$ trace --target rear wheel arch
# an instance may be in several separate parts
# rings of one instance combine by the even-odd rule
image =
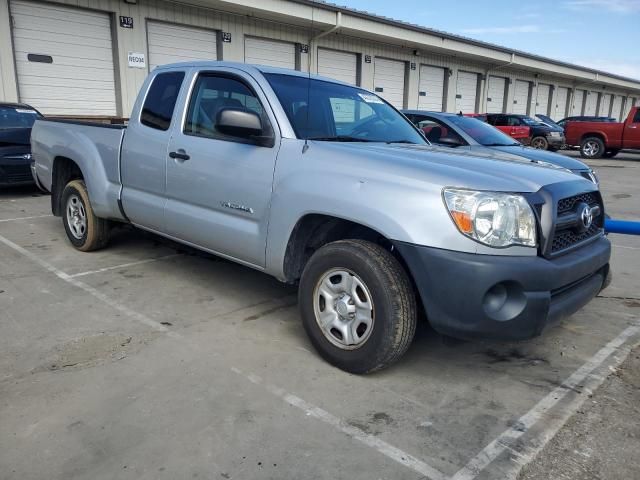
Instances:
[[[51,202],[52,213],[57,216],[61,216],[63,208],[61,204],[62,198],[62,194],[66,185],[73,180],[84,180],[85,176],[77,162],[70,158],[62,156],[54,157],[52,169]]]

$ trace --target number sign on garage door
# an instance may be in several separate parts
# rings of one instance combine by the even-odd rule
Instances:
[[[374,90],[377,93],[397,108],[404,108],[405,80],[406,65],[405,62],[385,59],[376,57],[374,67]]]
[[[291,69],[295,69],[296,64],[295,59],[295,44],[293,43],[261,38],[245,37],[245,63],[264,65]]]
[[[517,114],[527,114],[528,112],[529,99],[530,89],[530,82],[520,80],[516,80],[514,90],[514,98],[513,102],[512,113]]]
[[[609,116],[610,112],[611,104],[611,99],[612,95],[610,94],[602,94],[598,111],[598,115],[601,116]]]
[[[570,116],[577,116],[582,115],[583,108],[584,96],[585,91],[576,89],[574,92]]]
[[[445,68],[422,65],[420,69],[418,105],[419,109],[439,112],[443,110],[444,89],[445,81]]]
[[[149,21],[147,25],[149,56],[149,70],[153,70],[156,66],[170,63],[197,60],[217,60],[217,36],[215,31],[175,25],[158,22]]]
[[[567,104],[569,93],[569,89],[565,87],[558,87],[556,95],[555,108],[553,115],[553,120],[560,120],[566,116],[567,108]]]
[[[12,0],[11,5],[15,59],[20,100],[30,104],[46,114],[69,115],[116,115],[115,81],[110,18],[107,14],[51,4]]]
[[[585,116],[595,116],[597,108],[598,92],[592,91],[587,91],[586,94],[584,113]]]
[[[471,113],[476,113],[476,105],[478,81],[478,74],[470,72],[458,71],[456,86],[456,93],[455,112]]]
[[[357,54],[348,52],[331,50],[320,48],[318,50],[318,74],[324,76],[345,82],[357,86],[358,58]]]
[[[506,78],[500,77],[490,76],[488,81],[487,104],[487,113],[504,113],[504,104],[506,88]]]
[[[551,91],[551,85],[539,83],[537,87],[536,104],[536,108],[535,112],[539,114],[548,115],[549,111],[549,102]]]

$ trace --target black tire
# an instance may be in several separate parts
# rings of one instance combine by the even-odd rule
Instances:
[[[95,215],[91,206],[86,186],[83,180],[72,180],[65,187],[62,194],[61,201],[62,221],[68,238],[72,245],[78,250],[86,252],[96,250],[104,247],[108,243],[109,235],[109,222]],[[79,209],[83,209],[85,220],[83,229],[70,225],[70,214],[68,213],[70,198]]]
[[[549,144],[547,140],[544,136],[536,136],[531,139],[531,141],[530,146],[537,149],[546,150],[549,148]]]
[[[326,245],[315,252],[306,265],[301,278],[298,296],[300,310],[304,327],[313,345],[325,360],[343,370],[357,374],[369,373],[387,367],[402,357],[410,345],[415,333],[417,313],[415,295],[410,281],[405,271],[396,258],[389,252],[376,244],[362,240],[341,240]],[[364,283],[370,294],[372,302],[373,322],[367,338],[360,346],[349,350],[335,345],[328,339],[316,320],[316,294],[316,286],[332,269],[343,269],[356,275]]]
[[[619,152],[621,150],[617,149],[608,149],[610,150],[606,150],[604,154],[601,156],[604,158],[612,158],[616,156]]]
[[[583,158],[594,159],[600,158],[604,155],[605,151],[605,145],[601,138],[597,137],[587,137],[581,142],[580,149],[580,153]]]

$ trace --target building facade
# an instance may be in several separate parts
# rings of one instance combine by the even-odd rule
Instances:
[[[622,118],[632,106],[640,103],[640,81],[630,79],[440,32],[312,0],[194,0],[176,1],[154,0],[0,0],[0,101],[25,101],[49,115],[80,117],[128,117],[144,77],[157,65],[179,61],[213,59],[272,65],[317,73],[377,92],[397,107],[468,113],[483,112],[543,113],[557,119],[570,115],[601,115]]]

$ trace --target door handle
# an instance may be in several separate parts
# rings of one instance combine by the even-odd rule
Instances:
[[[176,151],[174,152],[170,152],[169,155],[170,158],[179,160],[184,161],[189,160],[190,156],[183,151]]]

